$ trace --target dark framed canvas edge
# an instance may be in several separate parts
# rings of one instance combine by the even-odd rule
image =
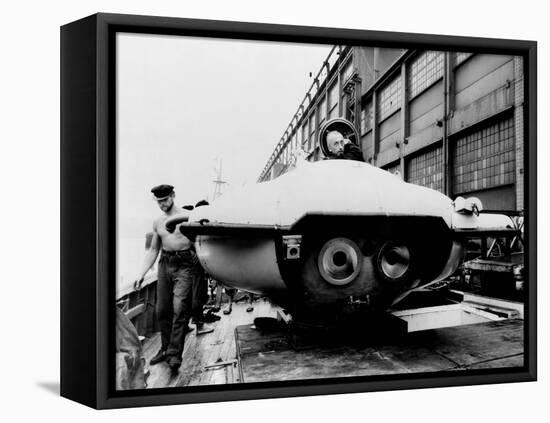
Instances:
[[[60,304],[60,342],[61,395],[92,407],[97,406],[97,331],[96,320],[97,310],[95,301],[97,294],[96,237],[97,233],[96,198],[96,164],[97,44],[95,40],[97,32],[97,16],[90,16],[61,28],[61,94],[61,162],[60,181],[61,195],[60,214],[61,238],[60,271],[61,275]],[[77,251],[76,245],[83,245]]]
[[[61,157],[61,221],[62,233],[61,270],[61,395],[96,408],[110,408],[314,395],[529,381],[536,380],[536,50],[536,42],[525,41],[323,28],[111,14],[97,14],[63,27],[61,31]],[[114,37],[117,32],[133,32],[230,38],[321,43],[362,44],[424,48],[452,49],[458,47],[483,52],[513,53],[525,57],[526,91],[527,92],[525,152],[527,221],[529,301],[526,306],[525,345],[526,365],[522,368],[475,372],[462,375],[446,373],[386,377],[299,381],[290,383],[262,383],[219,387],[169,388],[146,391],[115,392],[113,388],[114,363],[109,354],[113,342],[114,298],[113,277],[114,271],[116,177],[115,158],[115,62]],[[70,246],[87,241],[90,252],[85,255],[79,254]],[[71,205],[75,198],[81,198],[85,207],[76,209]],[[78,98],[70,94],[76,89],[84,89],[85,95]],[[78,73],[69,71],[78,65],[82,67]],[[82,140],[77,144],[71,143],[72,138]],[[70,284],[79,276],[79,285]],[[75,181],[76,168],[81,176]],[[78,322],[73,318],[77,314],[81,317]],[[75,303],[80,296],[82,303]]]

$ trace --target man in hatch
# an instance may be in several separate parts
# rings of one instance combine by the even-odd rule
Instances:
[[[160,185],[151,189],[155,200],[164,214],[154,220],[151,246],[147,252],[141,270],[135,283],[138,290],[146,274],[155,262],[160,251],[160,259],[158,265],[157,300],[156,307],[157,317],[161,332],[161,348],[149,363],[153,365],[165,360],[173,372],[177,372],[181,365],[185,336],[188,330],[189,317],[191,313],[197,326],[197,333],[203,333],[202,312],[198,307],[193,307],[193,287],[201,283],[203,276],[203,271],[193,248],[193,243],[178,230],[170,234],[165,227],[165,221],[172,216],[190,213],[176,206],[174,202],[175,194],[172,185]]]
[[[326,137],[326,144],[330,154],[328,158],[333,159],[343,159],[360,161],[364,161],[364,159],[360,148],[348,139],[343,137],[343,135],[338,131],[334,130],[329,132]]]

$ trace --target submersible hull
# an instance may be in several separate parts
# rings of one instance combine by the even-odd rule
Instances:
[[[285,306],[289,304],[318,305],[338,303],[351,297],[362,298],[382,307],[389,305],[405,291],[447,277],[455,271],[462,258],[462,242],[455,229],[507,225],[506,216],[492,217],[489,223],[486,216],[457,210],[456,205],[450,198],[434,190],[404,182],[397,176],[363,162],[344,160],[327,160],[303,165],[271,181],[248,186],[228,192],[208,206],[198,208],[191,212],[188,222],[179,226],[182,233],[194,238],[197,254],[205,270],[214,278],[229,286],[267,296]]]

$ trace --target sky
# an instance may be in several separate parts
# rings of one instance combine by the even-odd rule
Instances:
[[[156,35],[118,33],[117,38],[117,207],[119,237],[139,237],[151,230],[153,218],[161,213],[152,198],[151,187],[165,183],[175,186],[177,205],[193,204],[204,198],[213,199],[215,170],[222,161],[222,179],[227,182],[226,186],[240,186],[246,183],[255,183],[268,158],[290,122],[312,81],[309,73],[316,75],[332,46]]]

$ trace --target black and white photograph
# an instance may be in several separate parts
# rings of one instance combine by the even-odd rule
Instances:
[[[144,390],[276,382],[379,380],[398,377],[482,374],[523,371],[526,367],[525,312],[529,283],[526,277],[526,146],[526,76],[523,56],[464,49],[420,49],[395,46],[320,44],[122,32],[116,33],[116,267],[115,376],[116,391]]]
[[[376,2],[308,0],[251,1],[94,0],[42,2],[6,2],[2,27],[2,175],[4,199],[2,237],[2,421],[148,422],[177,421],[349,423],[366,421],[438,423],[543,421],[550,387],[549,344],[549,198],[549,112],[550,37],[544,3],[465,0],[456,3],[431,0]]]

